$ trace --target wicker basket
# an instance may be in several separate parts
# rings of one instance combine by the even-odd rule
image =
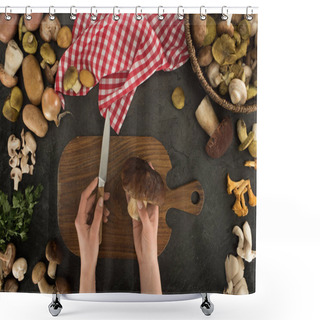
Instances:
[[[251,103],[247,103],[241,106],[237,106],[225,99],[220,96],[212,87],[208,82],[205,77],[196,57],[196,51],[192,41],[190,24],[190,20],[189,14],[185,14],[185,20],[184,18],[185,26],[185,33],[187,45],[193,70],[196,74],[202,86],[208,95],[217,103],[226,109],[238,113],[249,113],[253,112],[257,110],[257,106],[255,102],[257,98],[253,98]]]

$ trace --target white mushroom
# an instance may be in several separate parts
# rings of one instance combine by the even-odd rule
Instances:
[[[29,166],[28,162],[29,158],[28,155],[23,155],[21,159],[21,163],[20,165],[22,174],[26,173],[27,175],[29,172]]]
[[[20,160],[19,155],[15,155],[17,156],[12,157],[9,159],[9,163],[10,167],[14,168],[19,166],[20,162]]]
[[[12,133],[9,137],[7,147],[8,145],[8,153],[10,157],[11,158],[18,155],[17,150],[19,150],[21,145],[21,143],[19,139],[13,134]]]
[[[29,130],[25,134],[21,133],[21,137],[23,134],[24,140],[23,144],[24,144],[22,151],[23,155],[27,155],[30,151],[31,154],[35,154],[36,148],[37,150],[37,145],[35,139]]]
[[[22,173],[20,168],[17,167],[12,169],[10,175],[11,179],[15,180],[14,181],[14,190],[18,191],[18,185],[22,178]]]
[[[221,83],[222,79],[220,71],[220,65],[215,61],[213,61],[208,67],[207,72],[207,76],[212,87],[216,88]]]
[[[237,236],[239,237],[238,245],[237,250],[238,255],[244,259],[248,262],[251,262],[256,256],[256,251],[252,251],[252,239],[251,230],[249,225],[248,222],[245,222],[242,228],[243,230],[238,226],[234,227],[232,232]]]
[[[26,273],[27,269],[27,262],[25,258],[20,258],[16,260],[13,265],[12,270],[13,275],[18,281],[22,281],[24,278],[24,274]]]
[[[9,40],[5,54],[5,63],[4,68],[5,72],[11,76],[12,77],[14,76],[21,65],[23,60],[23,54],[17,43],[13,40]]]
[[[232,103],[236,105],[244,105],[247,99],[247,92],[245,84],[242,80],[236,78],[236,79],[231,80],[230,84],[229,85],[229,93]]]
[[[249,294],[248,289],[246,281],[244,277],[244,264],[242,258],[238,256],[238,257],[232,256],[234,255],[228,255],[225,261],[225,265],[226,279],[228,284],[228,288],[224,290],[225,295],[226,294],[234,294],[238,295],[243,294]]]

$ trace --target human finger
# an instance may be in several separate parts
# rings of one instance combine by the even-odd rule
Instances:
[[[150,160],[148,163],[150,167],[154,170],[155,170]]]
[[[103,197],[100,197],[97,202],[95,210],[94,215],[93,221],[91,225],[91,229],[94,234],[98,234],[99,233],[100,225],[102,220],[103,212],[103,205],[104,207],[103,201]]]
[[[109,200],[110,197],[110,193],[109,192],[105,192],[104,195],[104,201]]]
[[[89,198],[96,187],[98,182],[98,177],[96,177],[96,178],[92,180],[90,184],[88,185],[86,189],[82,191],[81,195],[80,204],[82,206],[84,206],[88,199]]]
[[[110,215],[110,212],[106,207],[103,214],[103,220],[105,224],[108,220],[108,216]]]
[[[88,199],[86,203],[86,209],[85,211],[87,215],[91,210],[96,200],[96,195],[94,194],[92,194]]]
[[[139,216],[143,225],[150,223],[149,216],[147,210],[147,209],[144,205],[142,201],[138,200],[137,201],[137,209],[138,207]]]

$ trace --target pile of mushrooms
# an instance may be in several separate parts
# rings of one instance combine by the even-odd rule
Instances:
[[[32,274],[32,282],[37,285],[38,285],[40,293],[44,293],[51,294],[55,293],[66,294],[71,292],[70,287],[68,283],[65,278],[59,277],[56,278],[56,273],[57,265],[61,263],[62,259],[62,252],[56,241],[52,240],[47,243],[45,255],[49,262],[48,269],[45,263],[41,261],[36,264],[33,269]],[[49,281],[51,279],[55,280],[55,284],[49,284],[46,278],[46,273],[49,277]]]
[[[232,255],[227,256],[225,262],[225,266],[226,278],[228,286],[224,291],[225,294],[233,294],[237,295],[244,294],[249,294],[248,289],[246,281],[244,277],[244,271],[245,267],[243,259],[250,263],[256,256],[256,252],[252,250],[252,239],[251,230],[248,222],[245,222],[242,229],[238,226],[233,227],[233,233],[239,237],[237,252],[238,256],[236,257]]]
[[[216,22],[215,18],[207,14],[206,19],[202,20],[199,14],[194,14],[191,19],[191,32],[194,44],[197,50],[197,59],[200,66],[205,68],[208,80],[212,87],[217,89],[220,94],[224,96],[228,93],[233,104],[238,105],[243,105],[257,94],[257,15],[253,15],[253,19],[249,21],[242,15],[228,15],[228,20]]]
[[[12,169],[10,174],[10,178],[14,180],[14,190],[18,191],[18,184],[22,179],[22,174],[28,174],[33,175],[35,163],[36,163],[36,153],[37,145],[35,140],[32,134],[28,130],[25,134],[24,129],[22,129],[21,136],[21,141],[13,133],[9,137],[7,146],[8,150],[9,160],[9,164]],[[29,163],[29,153],[30,157],[31,163]]]
[[[244,196],[246,192],[248,192],[249,202],[248,200],[249,205],[253,207],[256,206],[256,197],[253,192],[251,186],[250,179],[246,180],[242,179],[239,181],[232,181],[228,173],[227,178],[227,190],[228,194],[232,194],[232,192],[233,192],[236,198],[236,200],[232,208],[232,209],[239,217],[248,215],[248,208],[246,204]]]
[[[24,278],[24,276],[27,271],[27,263],[26,259],[22,258],[15,260],[16,254],[16,249],[13,243],[8,243],[5,253],[0,253],[0,291],[4,290],[6,292],[18,292],[18,281],[21,282]],[[12,273],[13,277],[7,277]],[[7,280],[4,282],[5,278]],[[4,283],[4,288],[3,286]]]

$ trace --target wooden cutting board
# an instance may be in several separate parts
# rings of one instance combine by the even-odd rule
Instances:
[[[130,157],[139,157],[152,162],[153,167],[161,176],[167,189],[165,203],[161,206],[159,214],[158,239],[158,256],[162,253],[169,241],[171,235],[171,231],[166,222],[166,216],[168,209],[175,208],[188,213],[196,215],[200,214],[204,200],[204,193],[199,181],[194,181],[172,190],[167,187],[166,182],[167,173],[172,169],[171,163],[167,152],[163,145],[156,139],[152,137],[111,136],[107,180],[105,188],[111,195],[106,207],[111,211],[107,223],[103,225],[103,238],[99,250],[99,258],[108,258],[136,259],[136,255],[133,241],[132,220],[127,211],[127,203],[122,185],[120,172],[125,161]],[[102,136],[82,136],[71,140],[64,150],[60,160],[58,172],[58,222],[62,238],[70,251],[79,256],[79,251],[77,235],[74,223],[77,214],[81,193],[97,175],[98,177]],[[197,202],[190,197],[195,191],[197,198]]]

